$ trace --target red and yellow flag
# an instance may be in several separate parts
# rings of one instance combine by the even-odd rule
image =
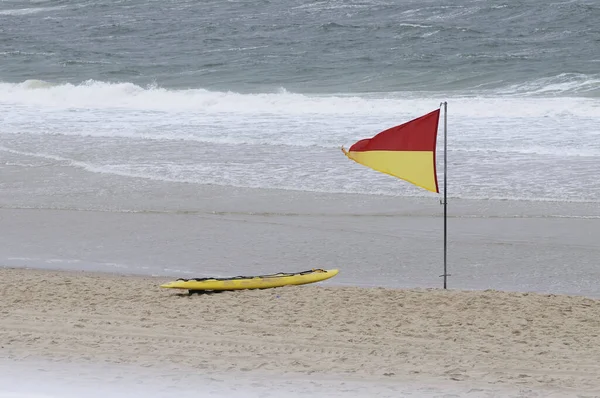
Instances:
[[[425,115],[405,123],[383,131],[371,138],[358,141],[347,151],[342,147],[344,154],[352,160],[380,172],[394,176],[433,192],[439,193],[436,170],[436,142],[440,110],[438,109]]]

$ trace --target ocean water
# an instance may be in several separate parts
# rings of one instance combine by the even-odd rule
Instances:
[[[130,272],[160,275],[226,276],[301,270],[317,267],[338,267],[342,270],[332,283],[390,287],[439,286],[442,251],[441,206],[434,194],[346,159],[340,148],[436,109],[442,101],[448,101],[448,194],[450,198],[449,254],[453,288],[489,288],[599,295],[597,284],[600,136],[600,4],[589,1],[548,2],[434,1],[189,1],[38,1],[0,1],[0,215],[4,231],[0,265]],[[443,189],[443,128],[440,122],[437,163],[438,178]]]
[[[397,196],[435,196],[425,191],[347,160],[339,148],[426,113],[448,100],[448,195],[455,198],[588,202],[598,202],[600,146],[600,5],[591,1],[546,2],[436,1],[226,1],[35,1],[2,1],[0,7],[0,172],[4,175],[21,172],[31,175],[53,165],[109,176],[125,176],[156,181],[316,192],[358,193]],[[440,187],[443,176],[442,131],[440,127],[437,162]],[[71,185],[60,188],[61,195],[94,187]],[[4,183],[5,190],[23,193],[24,186]]]

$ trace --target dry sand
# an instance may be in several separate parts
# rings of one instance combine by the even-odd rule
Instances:
[[[158,284],[171,279],[91,273],[0,268],[1,291],[0,312],[0,357],[20,359],[36,356],[72,361],[84,360],[129,363],[146,366],[165,364],[209,372],[238,371],[287,373],[291,376],[308,374],[405,381],[436,380],[454,383],[474,383],[540,389],[566,395],[578,393],[590,396],[600,395],[600,300],[581,297],[488,291],[462,291],[426,289],[401,290],[378,288],[328,287],[316,285],[196,295],[158,288]]]

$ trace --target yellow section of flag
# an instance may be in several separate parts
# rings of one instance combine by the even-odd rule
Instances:
[[[438,192],[434,163],[434,153],[427,151],[378,151],[356,152],[349,152],[343,149],[347,157],[356,162],[382,173],[388,174],[399,178],[430,191],[434,192]]]

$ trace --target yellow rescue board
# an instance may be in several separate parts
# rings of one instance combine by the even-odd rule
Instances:
[[[260,289],[280,287],[288,285],[299,285],[313,283],[328,279],[338,274],[338,269],[325,270],[321,269],[312,269],[312,270],[295,273],[282,273],[266,275],[250,276],[243,276],[228,278],[210,278],[180,279],[161,285],[162,288],[186,289],[191,291],[208,290],[230,290],[253,289]]]

